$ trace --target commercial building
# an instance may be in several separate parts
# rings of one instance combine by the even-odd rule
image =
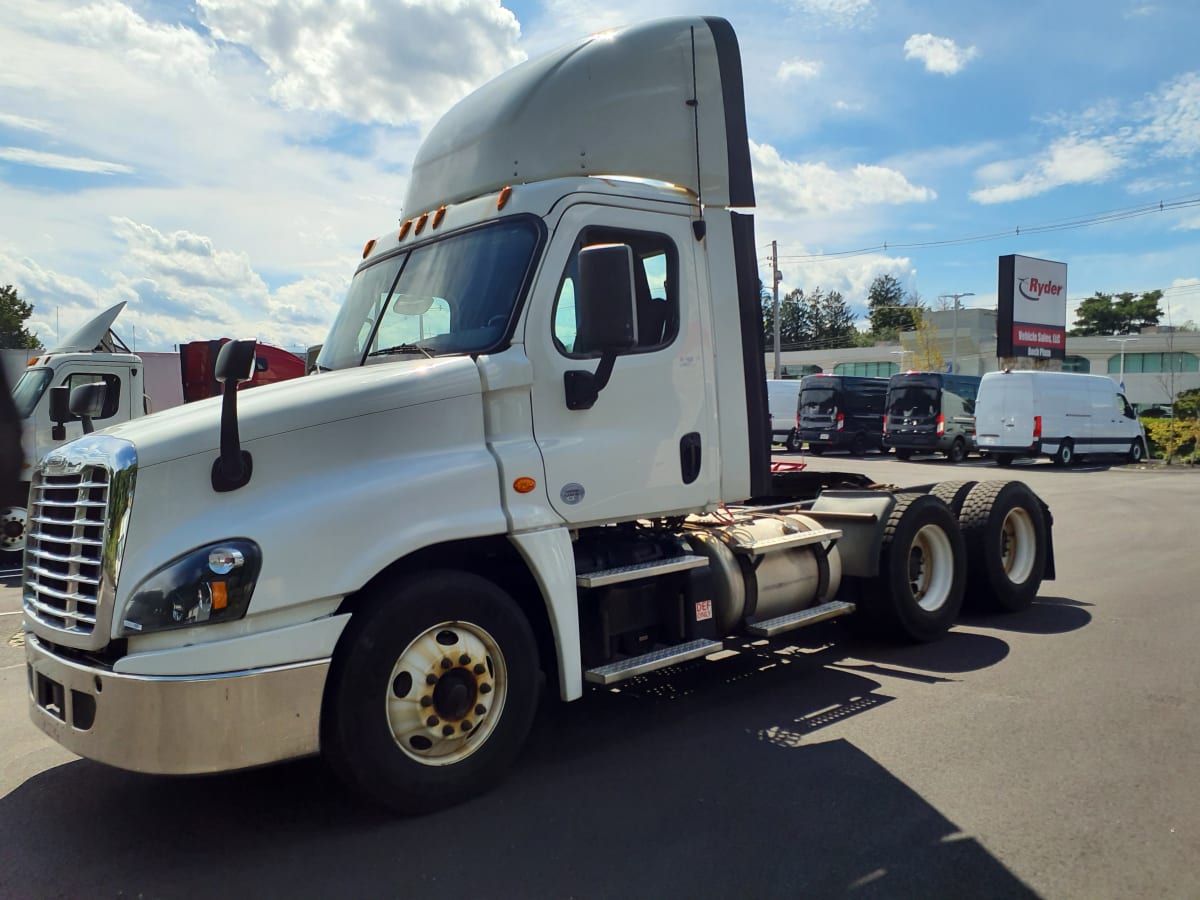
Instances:
[[[1007,366],[1015,368],[1040,368],[1104,375],[1124,384],[1126,397],[1140,412],[1168,409],[1179,392],[1200,387],[1200,332],[1183,332],[1164,327],[1148,329],[1137,335],[1066,337],[1065,360],[1034,361],[1028,358],[1003,360],[996,357],[997,312],[985,309],[927,312],[932,338],[946,363],[945,370],[957,359],[956,372],[975,376]],[[916,367],[917,333],[904,331],[896,343],[865,347],[780,352],[783,378],[796,378],[813,373],[885,377]],[[767,373],[774,375],[774,353],[769,350],[766,359]]]

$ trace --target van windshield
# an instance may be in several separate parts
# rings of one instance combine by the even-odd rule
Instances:
[[[938,412],[938,390],[917,386],[907,386],[889,391],[887,412],[891,416],[905,418],[922,418],[936,416]]]
[[[495,349],[504,339],[529,273],[540,233],[533,219],[515,218],[451,235],[379,261],[358,271],[316,363],[322,369],[341,369],[408,355],[427,356],[479,353]]]
[[[15,385],[12,394],[18,417],[22,419],[29,418],[35,409],[41,397],[52,380],[53,370],[49,368],[33,368],[25,371]]]

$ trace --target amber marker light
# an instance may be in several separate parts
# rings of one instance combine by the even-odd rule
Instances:
[[[420,215],[416,221],[414,231],[414,235],[420,235],[429,219],[429,213],[427,212]]]
[[[369,239],[366,243],[363,249],[362,256],[363,259],[366,259],[369,254],[374,247],[376,243],[376,239]]]
[[[497,210],[502,210],[507,204],[512,194],[512,186],[505,186],[499,193],[497,201]]]
[[[225,582],[215,581],[210,584],[212,599],[212,608],[218,610],[227,608],[228,602],[227,586]]]
[[[434,213],[431,226],[434,230],[440,225],[445,216],[447,210],[446,206],[443,205]]]
[[[532,492],[536,486],[536,482],[533,478],[527,477],[518,477],[513,483],[513,487],[516,492],[523,494]]]
[[[405,220],[402,224],[399,231],[398,240],[404,240],[412,226],[412,220]]]

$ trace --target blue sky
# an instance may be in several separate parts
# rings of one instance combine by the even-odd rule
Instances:
[[[365,240],[389,228],[399,215],[410,160],[429,125],[456,100],[506,67],[589,32],[645,18],[646,5],[619,0],[600,11],[578,0],[502,5],[486,0],[304,0],[200,0],[196,2],[7,0],[0,35],[7,59],[0,73],[0,284],[12,283],[36,308],[30,325],[49,344],[102,306],[129,301],[117,330],[144,350],[215,336],[252,336],[293,349],[323,340]],[[732,21],[741,42],[758,201],[757,232],[765,283],[771,240],[778,244],[784,288],[840,290],[857,311],[874,276],[891,273],[933,306],[942,294],[972,292],[966,306],[995,306],[998,256],[1015,253],[1068,262],[1069,309],[1091,293],[1163,289],[1172,322],[1200,321],[1200,11],[1194,0],[988,3],[839,0],[689,4],[664,0],[652,14],[718,14]]]

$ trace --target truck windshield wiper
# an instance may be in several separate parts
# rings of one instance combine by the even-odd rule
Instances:
[[[420,352],[428,358],[433,360],[434,356],[426,348],[418,344],[404,343],[373,351],[367,354],[368,357],[411,352]]]

